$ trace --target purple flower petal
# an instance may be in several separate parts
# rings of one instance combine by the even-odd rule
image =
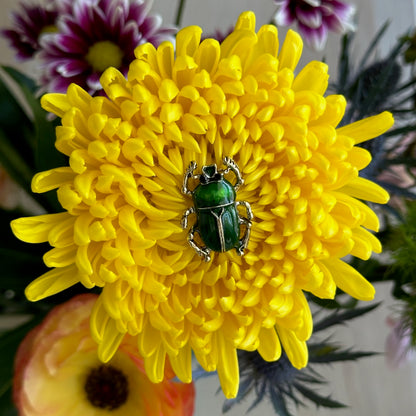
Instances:
[[[86,82],[89,89],[89,90],[93,91],[97,91],[102,89],[102,86],[100,82],[100,74],[96,72],[94,72],[87,77]]]
[[[386,337],[385,350],[385,356],[386,364],[392,369],[396,369],[406,364],[415,354],[411,344],[411,332],[410,328],[404,326],[402,321],[398,320],[397,321],[389,317],[387,319],[387,323],[392,329],[387,338]]]
[[[320,0],[304,0],[297,3],[304,3],[308,5],[309,6],[317,8],[318,7],[324,2]],[[330,1],[332,0],[328,0]]]
[[[277,25],[281,25],[288,26],[296,22],[300,31],[306,38],[307,43],[316,49],[322,49],[326,42],[328,30],[343,33],[354,30],[355,26],[353,20],[355,10],[354,6],[339,0],[275,0],[278,9],[274,19]]]
[[[48,34],[42,41],[42,49],[38,56],[41,62],[42,74],[40,80],[43,90],[62,92],[71,82],[75,82],[92,94],[101,94],[102,88],[99,82],[100,74],[93,69],[101,66],[93,59],[99,59],[96,54],[89,54],[90,48],[97,44],[104,49],[110,41],[124,52],[118,69],[125,74],[130,63],[134,58],[134,50],[139,43],[150,42],[157,46],[164,40],[169,40],[174,31],[171,27],[161,27],[161,21],[160,16],[148,15],[152,2],[148,0],[74,0],[69,8],[69,0],[62,0],[65,10],[59,18],[58,26],[59,32],[55,34]],[[120,62],[119,58],[114,62]]]
[[[331,15],[325,20],[327,26],[329,30],[338,33],[343,33],[347,31],[354,31],[356,27],[355,27],[354,23],[347,21],[346,21],[339,19],[339,17],[335,15]]]
[[[56,10],[50,7],[45,7],[39,4],[30,5],[21,3],[20,5],[21,11],[12,13],[11,18],[13,28],[2,30],[0,34],[8,40],[11,47],[16,51],[16,55],[18,59],[23,60],[31,58],[40,48],[40,39],[42,34],[45,29],[55,25],[58,14]]]
[[[322,24],[323,17],[320,9],[316,8],[311,9],[311,8],[306,9],[304,8],[300,7],[296,8],[296,14],[297,18],[299,21],[301,23],[305,26],[307,26],[314,29],[319,28]]]
[[[313,28],[306,26],[301,23],[300,22],[298,26],[300,32],[302,36],[311,47],[316,50],[322,50],[325,45],[327,39],[328,33],[326,26],[322,25],[317,28]]]
[[[355,12],[355,6],[351,4],[345,3],[341,1],[335,0],[331,0],[331,5],[333,9],[333,13],[337,15],[342,19],[346,19],[351,17]]]
[[[287,26],[289,26],[293,24],[297,17],[293,14],[289,12],[291,11],[286,7],[281,7],[277,12],[274,17],[274,22],[275,20],[276,25]]]
[[[61,75],[66,78],[73,77],[79,75],[90,67],[88,65],[84,60],[78,59],[69,59],[65,61],[56,66],[56,71]]]

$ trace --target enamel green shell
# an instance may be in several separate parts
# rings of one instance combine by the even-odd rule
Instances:
[[[199,184],[193,192],[193,199],[197,217],[197,222],[196,226],[205,245],[212,250],[218,252],[223,252],[239,246],[240,229],[238,212],[235,203],[235,191],[231,183],[224,179],[206,184]]]

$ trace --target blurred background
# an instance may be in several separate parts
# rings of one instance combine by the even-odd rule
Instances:
[[[342,327],[336,327],[333,331],[334,339],[344,346],[353,346],[358,349],[378,352],[381,354],[357,362],[334,364],[320,370],[329,382],[320,392],[349,405],[346,409],[333,410],[308,408],[298,408],[298,415],[343,416],[408,416],[416,414],[416,360],[412,360],[404,367],[392,371],[386,366],[383,354],[386,338],[390,330],[386,323],[386,318],[392,313],[393,303],[390,293],[392,287],[387,283],[376,284],[376,297],[374,302],[382,302],[381,306],[369,314],[359,318]],[[360,58],[379,28],[388,20],[390,25],[378,49],[380,56],[391,48],[399,36],[415,26],[416,0],[357,0],[349,2],[357,5],[357,29],[352,49],[352,57]],[[257,26],[270,22],[276,9],[273,0],[187,0],[181,26],[200,25],[206,34],[211,34],[217,29],[226,30],[232,26],[241,12],[245,10],[252,10],[257,14]],[[224,399],[218,383],[217,375],[199,380],[196,384],[197,391],[196,416],[220,415]],[[325,49],[319,52],[313,51],[305,47],[301,63],[314,59],[325,60],[330,66],[329,74],[336,75],[338,58],[340,47],[340,36],[332,33]],[[154,0],[153,11],[161,15],[165,23],[174,23],[179,0]],[[13,53],[4,39],[0,37],[0,64],[11,65],[29,73],[35,68],[15,63]],[[10,26],[10,11],[16,8],[17,4],[16,0],[1,0],[0,27]],[[271,405],[263,403],[249,414],[256,415],[274,415]],[[235,407],[227,414],[235,416],[245,413],[251,402],[247,401]],[[13,325],[17,322],[1,316],[0,325],[5,326]],[[287,29],[281,28],[279,33],[282,40]]]

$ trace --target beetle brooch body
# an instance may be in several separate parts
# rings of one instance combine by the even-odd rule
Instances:
[[[215,164],[202,167],[202,174],[194,175],[197,165],[195,161],[191,162],[185,173],[182,192],[192,197],[194,205],[185,211],[182,218],[182,226],[185,230],[188,225],[188,217],[191,213],[196,215],[196,222],[190,229],[188,235],[188,241],[191,247],[206,261],[210,261],[210,251],[223,252],[235,248],[239,255],[244,255],[244,251],[248,244],[253,216],[251,208],[247,201],[235,201],[237,191],[243,182],[238,166],[232,159],[225,157],[223,162],[227,169],[219,170]],[[223,176],[231,171],[236,175],[236,183],[233,185]],[[187,186],[190,179],[199,180],[198,184],[192,192]],[[246,211],[246,217],[241,216],[238,211],[237,206],[242,206]],[[199,244],[194,238],[197,233],[204,244]],[[241,237],[241,225],[245,226],[244,233]]]

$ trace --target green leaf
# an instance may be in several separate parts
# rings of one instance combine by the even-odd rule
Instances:
[[[416,84],[416,78],[411,78],[410,81],[408,81],[399,87],[398,86],[397,92],[400,92],[405,91],[410,88],[413,88]]]
[[[34,167],[34,157],[35,134],[33,124],[22,105],[16,98],[16,90],[20,91],[20,84],[15,84],[13,93],[11,83],[6,81],[3,70],[0,74],[0,162],[8,172],[15,182],[22,186],[26,191],[30,192],[30,185]]]
[[[351,297],[345,297],[343,292],[338,289],[336,295],[335,299],[322,299],[315,296],[309,293],[307,294],[308,300],[312,301],[323,308],[331,310],[340,309],[350,309],[356,307],[358,301]],[[315,324],[314,327],[315,329]]]
[[[33,81],[12,67],[4,66],[3,69],[19,86],[33,114],[36,137],[35,144],[35,170],[39,172],[67,164],[67,161],[64,155],[57,151],[55,147],[55,128],[58,123],[56,118],[52,120],[47,117],[48,113],[41,107],[40,101],[35,95],[35,87]]]
[[[30,121],[5,84],[0,84],[0,93],[2,87],[8,100],[16,103],[13,108],[13,114],[19,114],[23,121],[14,123],[11,131],[13,139],[10,138],[10,134],[5,134],[1,141],[4,149],[0,148],[5,160],[0,160],[16,182],[20,185],[40,204],[49,212],[61,212],[61,207],[57,200],[56,192],[52,191],[44,194],[32,194],[30,185],[33,175],[37,172],[43,171],[68,164],[67,158],[55,148],[55,128],[58,123],[58,119],[50,120],[47,116],[47,112],[41,108],[40,100],[36,95],[36,86],[32,80],[12,67],[2,66],[2,70],[9,76],[24,97],[33,117],[33,121]],[[21,140],[18,127],[29,125],[31,146],[25,150],[25,158],[20,150]],[[0,126],[4,131],[4,127],[0,119]]]
[[[408,125],[401,127],[397,127],[399,128],[392,129],[383,134],[383,136],[388,137],[393,137],[399,135],[406,134],[410,132],[414,132],[416,129],[416,125],[414,124],[410,125]]]
[[[321,406],[329,408],[346,408],[347,406],[341,403],[330,398],[330,396],[326,397],[322,396],[310,389],[298,383],[293,383],[294,387],[305,397],[315,403],[318,407]]]
[[[282,416],[294,416],[289,411],[286,405],[286,403],[285,399],[283,395],[274,391],[270,396],[272,404],[277,415]]]
[[[1,66],[1,67],[5,73],[6,72],[19,86],[24,87],[25,92],[27,91],[30,95],[31,96],[35,96],[36,90],[37,89],[35,81],[31,78],[30,78],[23,73],[12,67],[8,66]]]
[[[3,132],[4,136],[9,140],[9,144],[14,147],[22,159],[32,168],[33,164],[34,134],[34,130],[33,123],[21,103],[16,97],[16,88],[18,92],[21,88],[15,84],[15,90],[12,90],[11,82],[6,81],[4,71],[0,73],[0,128]]]
[[[5,168],[13,180],[29,193],[31,189],[31,180],[33,175],[33,171],[31,168],[19,153],[16,148],[12,145],[7,137],[4,133],[4,131],[0,130],[0,161],[1,165]]]
[[[266,387],[267,385],[266,383],[262,383],[260,388],[259,389],[257,385],[256,388],[256,393],[257,397],[255,399],[251,404],[247,412],[249,412],[251,411],[259,405],[265,396]]]
[[[345,88],[349,83],[350,70],[349,55],[349,50],[353,37],[350,33],[343,36],[341,50],[338,67],[339,68],[338,72],[337,91],[338,93],[343,94]]]
[[[327,316],[314,324],[314,331],[315,333],[322,330],[335,325],[343,324],[347,321],[363,315],[373,310],[378,307],[381,303],[375,303],[375,304],[363,307],[358,307],[351,309],[345,311],[340,313],[333,313]]]
[[[58,151],[55,146],[56,137],[55,132],[56,125],[58,124],[59,119],[49,120],[47,118],[47,114],[42,108],[42,113],[35,119],[36,137],[35,160],[36,171],[43,171],[62,166],[68,165],[67,157]]]
[[[323,363],[321,364],[329,363],[345,361],[355,361],[361,358],[373,356],[379,354],[378,352],[366,351],[354,351],[351,349],[346,349],[340,350],[339,346],[328,344],[308,344],[308,348],[310,353],[309,361],[315,363]]]
[[[372,40],[367,49],[363,55],[363,57],[360,63],[359,64],[359,68],[364,68],[367,63],[368,60],[371,55],[375,50],[384,34],[388,28],[390,24],[390,21],[386,21],[381,27]]]
[[[378,181],[378,185],[379,185],[385,189],[390,195],[398,195],[405,198],[412,200],[416,199],[416,193],[413,192],[399,186],[386,182],[382,181]]]
[[[17,148],[11,144],[9,139],[5,135],[0,126],[0,163],[8,173],[13,180],[32,198],[49,212],[59,212],[63,210],[57,199],[56,192],[52,191],[42,194],[33,194],[31,188],[31,183],[34,173],[35,173],[33,169],[22,157]]]

